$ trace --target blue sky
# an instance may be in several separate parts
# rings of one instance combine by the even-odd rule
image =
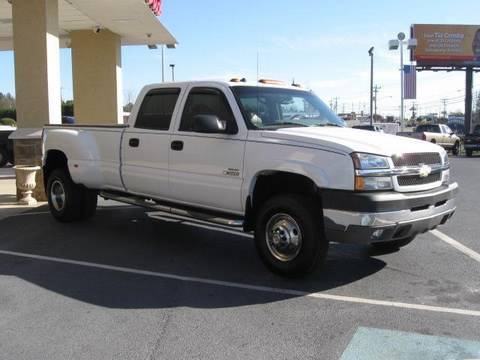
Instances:
[[[398,113],[399,93],[399,52],[388,51],[387,42],[400,31],[408,33],[411,23],[480,24],[480,0],[437,1],[386,1],[256,0],[233,1],[229,0],[164,0],[163,13],[160,19],[179,41],[179,47],[174,50],[166,50],[167,80],[170,76],[168,63],[176,63],[176,80],[202,79],[206,78],[227,79],[233,76],[243,76],[254,81],[256,74],[256,59],[259,52],[260,77],[279,79],[290,82],[292,78],[312,89],[327,102],[338,96],[338,111],[361,110],[368,107],[369,89],[369,59],[367,51],[371,45],[376,47],[375,83],[382,87],[378,97],[379,111],[393,114]],[[458,100],[464,93],[464,73],[419,73],[418,101],[421,112],[439,112],[441,98],[450,98],[448,111],[461,110],[463,104]],[[134,98],[143,85],[161,80],[161,63],[160,50],[149,50],[144,46],[122,48],[123,61],[124,99]],[[11,52],[0,52],[0,92],[14,92],[13,56]],[[70,50],[61,51],[62,83],[64,98],[72,98]],[[476,88],[480,88],[480,79],[475,78]]]

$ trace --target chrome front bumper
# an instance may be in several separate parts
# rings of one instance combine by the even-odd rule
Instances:
[[[346,209],[323,209],[324,217],[325,233],[328,240],[336,242],[368,244],[376,242],[384,242],[406,238],[431,230],[444,223],[452,216],[456,209],[454,196],[459,186],[455,183],[433,192],[429,192],[428,197],[422,192],[415,194],[397,194],[393,195],[397,201],[393,200],[391,193],[384,194],[391,209],[387,211],[375,211],[371,212],[357,211],[350,211]],[[398,209],[395,208],[398,200]],[[377,200],[379,195],[375,194]]]

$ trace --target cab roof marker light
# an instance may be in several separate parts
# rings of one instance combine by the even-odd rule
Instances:
[[[243,83],[247,82],[246,78],[242,77],[244,78],[233,78],[228,81],[230,82],[243,82]]]
[[[278,85],[282,85],[286,84],[284,82],[280,80],[266,79],[261,79],[257,82],[264,84]]]

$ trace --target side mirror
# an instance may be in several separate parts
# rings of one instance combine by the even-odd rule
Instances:
[[[192,130],[196,132],[203,133],[227,133],[227,127],[226,121],[222,121],[215,115],[200,114],[193,117]]]

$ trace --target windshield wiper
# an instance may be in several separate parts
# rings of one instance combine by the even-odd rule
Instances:
[[[324,124],[317,123],[319,124],[314,124],[314,126],[318,126],[320,127],[327,126],[340,127],[344,127],[342,126],[337,124],[331,123],[322,123]]]
[[[304,124],[292,122],[279,122],[272,124],[264,125],[264,127],[271,127],[284,126],[288,126],[292,125],[302,127],[307,127],[309,126]]]

